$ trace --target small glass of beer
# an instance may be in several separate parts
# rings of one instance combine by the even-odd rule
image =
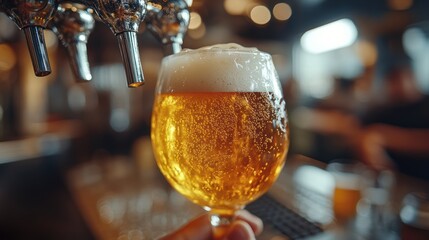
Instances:
[[[161,171],[171,185],[181,194],[210,212],[215,239],[220,239],[234,217],[234,213],[266,192],[277,178],[283,167],[289,144],[289,134],[287,116],[281,86],[270,55],[253,48],[245,48],[236,44],[223,44],[192,50],[186,50],[163,59],[156,88],[151,127],[151,135],[156,161]]]
[[[340,162],[335,162],[328,164],[327,169],[332,175],[335,181],[335,186],[332,197],[333,211],[334,215],[338,221],[344,223],[355,217],[356,213],[356,208],[358,204],[361,199],[363,184],[363,176],[362,178],[363,168],[359,165],[354,163]]]

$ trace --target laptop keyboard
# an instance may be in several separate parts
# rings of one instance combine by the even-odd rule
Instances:
[[[323,232],[323,229],[315,223],[311,222],[297,213],[290,209],[285,206],[266,194],[250,204],[245,208],[249,211],[262,219],[264,223],[270,225],[290,239],[292,240],[297,239],[301,239],[315,235],[319,233]]]

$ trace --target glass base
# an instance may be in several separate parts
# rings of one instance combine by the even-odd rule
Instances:
[[[229,227],[233,221],[234,216],[232,215],[223,215],[212,213],[210,215],[210,222],[212,226],[213,238],[214,240],[218,240],[223,239],[226,235],[228,231]]]

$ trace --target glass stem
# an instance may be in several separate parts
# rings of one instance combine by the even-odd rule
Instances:
[[[210,216],[210,222],[212,226],[213,238],[213,240],[219,240],[224,239],[228,231],[229,227],[233,221],[234,216],[229,214],[229,215],[224,214],[226,215],[221,214],[211,213]]]

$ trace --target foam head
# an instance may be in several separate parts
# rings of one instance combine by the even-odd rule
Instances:
[[[246,48],[236,44],[220,44],[192,50],[186,49],[179,53],[167,57],[163,60],[160,74],[160,78],[163,78],[162,87],[157,87],[163,92],[268,92],[279,91],[279,80],[270,55],[255,48]]]

